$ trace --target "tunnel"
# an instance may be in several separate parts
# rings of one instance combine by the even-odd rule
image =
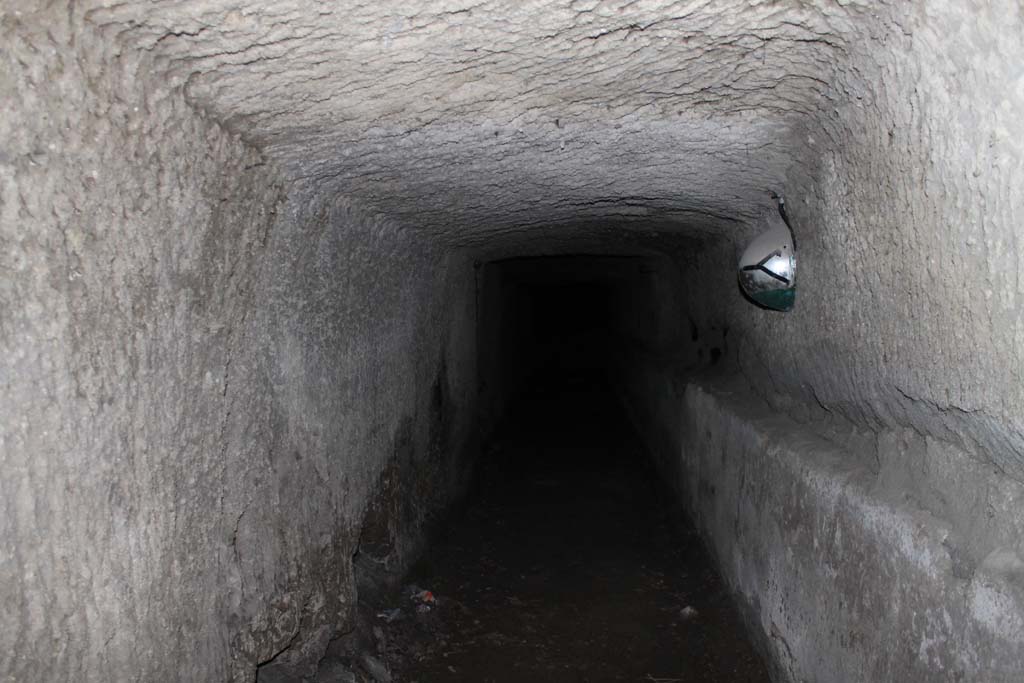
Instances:
[[[559,555],[610,600],[654,569],[669,588],[697,561],[713,586],[686,599],[652,590],[650,613],[685,623],[652,631],[628,617],[604,628],[595,616],[565,630],[602,639],[586,672],[552,672],[544,680],[679,680],[695,659],[723,648],[708,630],[717,618],[765,681],[1024,681],[1024,335],[1021,221],[1024,216],[1024,13],[1019,2],[815,0],[431,0],[423,3],[291,0],[5,0],[0,6],[0,677],[6,681],[400,681],[378,643],[400,625],[461,612],[442,572],[403,622],[377,616],[434,552],[485,519],[519,527],[508,534],[546,575],[541,551]],[[738,262],[753,239],[780,225],[782,201],[796,253],[795,305],[787,313],[754,305],[737,284]],[[598,545],[572,553],[531,530],[568,519],[623,527],[614,565]],[[624,679],[600,663],[646,637],[664,648],[663,668]],[[486,575],[477,555],[452,553],[451,572]],[[596,504],[580,481],[608,487]],[[443,665],[438,680],[471,680]],[[495,640],[496,666],[513,647]],[[537,580],[540,591],[574,586]]]

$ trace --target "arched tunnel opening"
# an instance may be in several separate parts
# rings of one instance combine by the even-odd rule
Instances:
[[[391,675],[400,680],[637,680],[672,677],[701,680],[762,681],[770,675],[728,590],[673,491],[660,480],[657,467],[633,420],[625,388],[640,366],[677,345],[671,307],[656,301],[668,265],[662,257],[637,254],[585,254],[505,259],[477,266],[478,327],[480,419],[491,416],[466,499],[437,529],[429,546],[396,590],[364,582],[362,628],[334,642],[319,667],[321,676],[356,670],[372,671],[387,660]],[[380,576],[379,565],[357,564],[357,584],[361,567],[369,577]]]
[[[1024,25],[1019,2],[691,2],[440,0],[428,4],[244,0],[0,2],[0,679],[15,681],[248,681],[528,680],[1021,681],[1024,664],[1024,406],[1020,221],[1024,170]],[[778,310],[752,305],[739,265],[761,237],[787,231],[796,255],[795,281],[758,270],[772,254],[755,254],[754,275],[791,286]]]
[[[651,259],[640,256],[589,256],[583,255],[509,259],[487,264],[482,269],[480,298],[484,303],[478,325],[480,401],[485,414],[497,415],[514,408],[516,403],[531,403],[537,396],[564,394],[582,386],[599,391],[612,391],[613,384],[638,345],[653,347],[658,311],[652,304],[655,292],[650,284]]]

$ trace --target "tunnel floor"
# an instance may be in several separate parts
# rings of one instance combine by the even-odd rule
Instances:
[[[591,380],[542,388],[519,405],[484,455],[469,501],[412,571],[404,587],[378,608],[377,648],[397,681],[476,681],[482,682],[568,681],[767,681],[768,675],[743,626],[730,595],[693,529],[684,527],[643,453],[639,438],[610,394]],[[409,597],[420,590],[429,590],[437,602]]]

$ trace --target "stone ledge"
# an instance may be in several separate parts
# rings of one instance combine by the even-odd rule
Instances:
[[[949,525],[929,512],[894,503],[872,493],[874,476],[856,457],[741,394],[711,385],[689,384],[683,402],[684,433],[680,455],[678,483],[697,524],[718,559],[724,575],[749,609],[747,615],[777,663],[777,679],[792,681],[1019,681],[1024,657],[1024,590],[1019,571],[1015,548],[994,552],[971,573],[959,572]]]

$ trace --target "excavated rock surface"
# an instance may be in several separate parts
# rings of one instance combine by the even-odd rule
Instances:
[[[1024,481],[1024,330],[1020,232],[1024,167],[1024,19],[1018,2],[658,2],[352,2],[200,0],[54,2],[0,2],[0,453],[0,677],[22,680],[250,680],[258,663],[303,666],[346,624],[354,593],[351,561],[367,507],[383,510],[385,561],[402,567],[421,523],[456,490],[460,448],[467,442],[474,392],[475,260],[550,252],[668,254],[678,263],[677,285],[656,308],[693,328],[694,350],[715,350],[777,409],[810,425],[836,420],[875,444],[875,470],[909,483],[906,500],[951,523],[955,562],[981,566],[990,556],[1016,558],[1021,541],[1017,482]],[[788,316],[758,311],[738,297],[734,275],[736,249],[771,215],[770,189],[786,193],[799,250],[798,305]],[[680,369],[656,357],[642,377],[669,393]],[[1009,591],[1019,584],[1019,560],[1000,564]]]
[[[183,86],[190,102],[263,150],[308,197],[343,195],[361,207],[450,244],[509,253],[540,240],[562,250],[599,232],[605,249],[616,249],[627,230],[747,237],[770,206],[769,189],[787,192],[797,224],[802,302],[797,314],[784,318],[750,313],[728,283],[711,302],[732,304],[727,323],[750,348],[743,359],[760,390],[822,404],[867,427],[899,425],[951,440],[1017,478],[1024,478],[1024,382],[1006,382],[1004,368],[1023,367],[1016,226],[1022,205],[1011,189],[1024,161],[1017,111],[1024,103],[1017,70],[1022,54],[1020,7],[1011,1],[978,7],[942,2],[918,9],[901,3],[815,2],[431,2],[410,9],[404,3],[194,2],[123,2],[84,11],[84,21],[121,50],[149,52],[159,77]],[[729,273],[730,241],[695,284]]]
[[[727,225],[758,213],[794,158],[785,131],[795,116],[813,114],[833,84],[832,74],[848,37],[857,40],[856,22],[868,19],[868,8],[827,3],[693,2],[515,2],[493,1],[347,3],[335,6],[309,2],[125,2],[87,14],[104,36],[127,47],[152,51],[171,82],[183,83],[192,102],[221,119],[318,192],[341,193],[410,226],[428,228],[457,243],[478,232],[531,226],[536,233],[559,221],[583,218],[669,219],[674,224]]]
[[[1016,191],[1024,172],[1024,83],[1018,66],[1024,59],[1024,16],[1018,3],[928,3],[927,8],[905,8],[846,64],[843,82],[854,85],[798,144],[817,151],[809,165],[791,169],[788,206],[797,231],[799,305],[792,315],[757,314],[737,297],[691,297],[689,311],[706,310],[714,324],[730,326],[733,352],[750,379],[783,411],[839,415],[871,430],[902,429],[953,443],[1001,475],[1024,481],[1024,293],[1024,255],[1019,228],[1024,212],[1024,195]],[[723,293],[735,288],[733,276],[723,267],[736,253],[730,244],[686,262],[704,264],[696,280]]]
[[[368,218],[335,197],[285,197],[288,185],[263,154],[187,106],[181,92],[155,77],[150,57],[97,39],[74,12],[48,10],[38,15],[5,9],[0,25],[3,65],[0,153],[0,648],[0,679],[7,681],[252,681],[258,665],[269,660],[312,668],[331,637],[346,627],[356,595],[352,564],[365,511],[387,467],[401,469],[402,480],[384,507],[381,559],[398,571],[415,551],[422,522],[457,493],[474,380],[473,354],[471,265],[380,220]]]

